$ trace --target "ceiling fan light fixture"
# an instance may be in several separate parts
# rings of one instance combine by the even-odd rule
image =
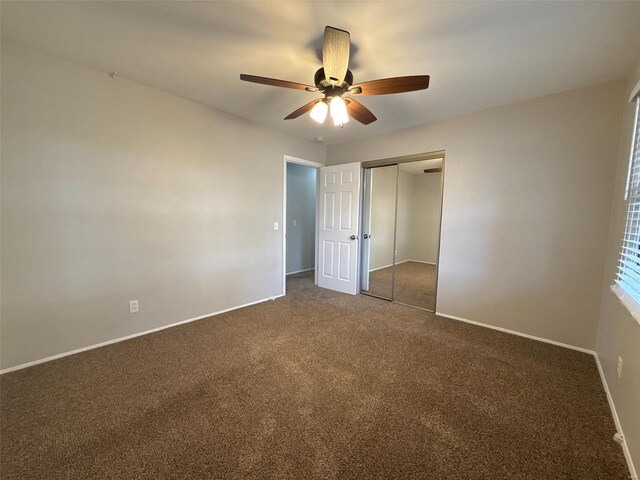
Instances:
[[[341,126],[348,122],[349,118],[344,100],[339,96],[334,96],[331,100],[329,105],[332,118],[335,126]]]
[[[318,102],[312,109],[309,114],[312,119],[318,123],[323,124],[326,118],[329,108],[324,100]]]
[[[351,47],[349,31],[327,26],[325,29],[322,46],[322,66],[314,74],[314,86],[301,83],[254,75],[240,74],[241,81],[322,94],[325,98],[316,98],[295,110],[283,119],[292,120],[309,113],[312,119],[322,125],[326,120],[327,113],[331,114],[334,125],[342,127],[351,118],[364,125],[368,125],[377,120],[376,116],[365,106],[349,95],[361,96],[394,94],[428,89],[430,79],[429,75],[417,75],[386,78],[362,82],[355,85],[353,74],[349,68],[349,62]],[[347,95],[346,100],[341,97]]]

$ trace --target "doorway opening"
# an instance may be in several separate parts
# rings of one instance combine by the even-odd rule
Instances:
[[[444,173],[444,151],[363,163],[364,173],[361,259],[361,293],[429,311],[436,312],[437,288]]]
[[[324,165],[317,163],[285,155],[284,162],[284,187],[283,210],[283,294],[286,294],[286,280],[288,276],[312,276],[316,284],[317,246],[316,230],[318,214],[317,196],[318,186],[318,169]]]

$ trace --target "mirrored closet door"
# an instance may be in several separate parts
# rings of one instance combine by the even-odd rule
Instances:
[[[391,300],[392,296],[396,210],[397,184],[399,170],[397,165],[365,169],[364,181],[363,240],[363,254],[361,263],[363,267],[362,284],[362,291],[373,296]]]
[[[370,167],[365,167],[364,184],[364,195],[361,287],[362,293],[430,311],[436,311],[437,267],[439,252],[444,157],[424,159]]]

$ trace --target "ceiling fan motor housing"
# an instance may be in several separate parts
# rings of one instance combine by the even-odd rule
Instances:
[[[311,118],[322,124],[325,120],[328,109],[331,108],[335,125],[341,125],[347,122],[350,116],[365,126],[377,120],[374,114],[350,95],[361,96],[394,94],[426,89],[429,84],[429,75],[420,75],[386,78],[364,82],[354,86],[353,74],[348,68],[350,53],[350,34],[345,30],[327,26],[324,34],[322,52],[322,67],[315,72],[314,79],[315,86],[300,83],[253,75],[241,74],[240,80],[277,87],[301,90],[317,94],[322,94],[325,98],[317,98],[299,108],[287,116],[285,120],[295,119],[306,113],[310,114]]]
[[[332,85],[326,78],[324,68],[319,68],[316,72],[314,76],[314,83],[321,91]],[[345,90],[353,84],[353,73],[348,69],[344,79],[343,85],[337,87]]]

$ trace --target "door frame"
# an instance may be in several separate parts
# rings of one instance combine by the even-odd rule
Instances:
[[[435,298],[434,310],[429,310],[421,307],[410,305],[395,301],[393,297],[394,284],[392,279],[392,299],[388,301],[433,313],[437,312],[438,295],[440,271],[440,264],[442,240],[442,228],[444,212],[445,179],[446,167],[446,150],[433,151],[396,157],[373,160],[362,162],[362,166],[363,170],[378,167],[397,165],[418,161],[442,158],[441,193],[440,213],[438,239],[436,267]],[[362,283],[360,281],[359,286],[359,293],[370,296],[376,296],[363,292],[361,288]],[[395,266],[395,231],[394,234],[394,253],[393,257]],[[361,204],[361,213],[365,210],[364,203]],[[360,255],[364,254],[363,250],[364,244],[363,242]],[[398,194],[398,186],[396,183],[396,198]],[[396,222],[397,220],[397,197],[396,199]],[[364,197],[364,183],[362,196]],[[392,278],[396,275],[392,271]],[[364,218],[364,212],[361,216]],[[362,275],[361,271],[358,275]]]
[[[286,295],[286,245],[287,217],[287,164],[292,163],[314,168],[316,169],[316,189],[315,193],[316,199],[316,228],[314,252],[314,284],[317,284],[318,246],[318,239],[317,230],[319,209],[318,200],[318,192],[320,179],[319,170],[324,164],[288,155],[284,155],[283,162],[283,194],[282,235],[282,295]]]

